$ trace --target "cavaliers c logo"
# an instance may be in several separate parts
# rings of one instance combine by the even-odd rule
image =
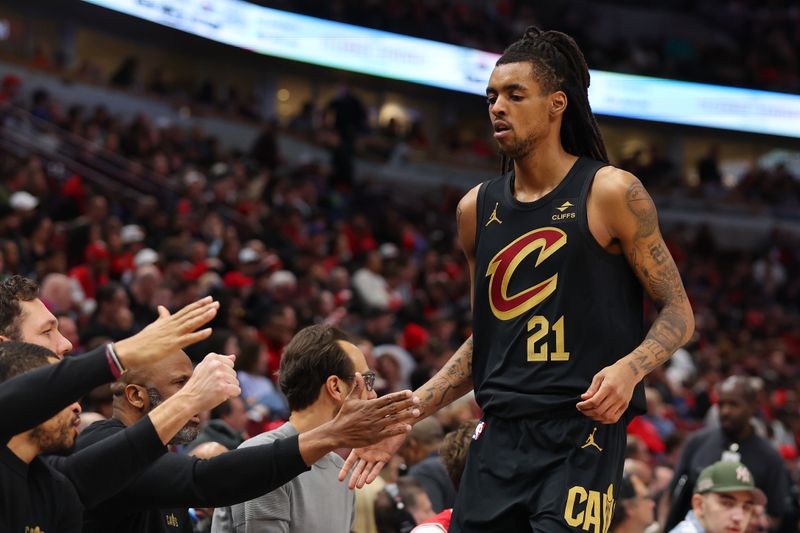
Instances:
[[[556,290],[558,273],[549,278],[513,296],[507,294],[509,282],[515,270],[526,257],[538,249],[539,253],[535,265],[537,267],[567,242],[567,236],[562,230],[552,227],[535,229],[516,239],[496,254],[489,264],[486,275],[490,277],[489,286],[489,301],[494,315],[501,320],[510,320],[528,311],[540,303]]]

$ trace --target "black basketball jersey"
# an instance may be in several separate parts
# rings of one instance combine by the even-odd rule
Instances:
[[[604,164],[587,158],[579,158],[557,188],[538,200],[524,204],[513,197],[511,174],[483,183],[478,192],[473,317],[473,376],[476,399],[485,412],[503,418],[522,417],[567,416],[580,414],[575,406],[597,372],[631,352],[644,338],[642,287],[623,256],[609,253],[599,245],[589,230],[586,203],[589,189],[596,173]],[[635,388],[631,404],[635,415],[646,410],[642,383]]]

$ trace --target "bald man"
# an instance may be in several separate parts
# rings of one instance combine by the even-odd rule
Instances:
[[[390,434],[402,434],[411,428],[406,423],[418,415],[409,391],[400,392],[374,400],[359,400],[365,387],[363,378],[357,374],[346,400],[335,419],[309,431],[267,444],[234,450],[207,460],[172,453],[162,456],[117,496],[87,511],[84,516],[84,533],[103,532],[192,532],[191,524],[187,507],[221,507],[252,499],[279,487],[307,470],[323,456],[337,448],[357,446],[358,442],[375,442]],[[154,408],[180,390],[192,374],[192,364],[184,352],[177,351],[155,364],[132,371],[114,388],[114,415],[112,419],[93,424],[80,435],[77,441],[78,449],[109,438],[145,416]],[[170,443],[184,444],[192,441],[198,434],[199,419],[195,417],[181,429]]]

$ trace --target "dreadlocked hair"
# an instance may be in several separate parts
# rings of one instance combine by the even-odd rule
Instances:
[[[607,153],[588,99],[588,88],[590,84],[589,70],[583,55],[573,38],[558,31],[544,31],[534,26],[530,26],[526,30],[522,38],[509,46],[498,60],[496,66],[512,63],[527,62],[531,64],[534,76],[541,85],[543,90],[550,93],[560,90],[566,94],[568,103],[562,122],[560,134],[562,147],[569,153],[608,163]],[[513,168],[513,160],[504,155],[501,161],[501,170],[504,174]]]

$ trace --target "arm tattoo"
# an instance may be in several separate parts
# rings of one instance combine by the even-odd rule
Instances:
[[[667,261],[668,257],[668,252],[663,244],[659,242],[651,245],[649,251],[650,255],[657,265],[663,265]]]
[[[425,414],[429,414],[447,405],[471,389],[473,341],[470,336],[455,353],[440,371],[424,385],[420,388],[418,395],[421,400],[421,411]]]
[[[460,229],[460,222],[463,211],[460,204],[457,207],[456,213],[456,217],[457,231],[459,227]]]
[[[641,345],[634,350],[634,362],[628,361],[636,377],[642,372],[648,373],[666,361],[688,338],[691,333],[688,321],[691,318],[686,316],[688,304],[679,271],[662,240],[658,236],[658,222],[654,203],[638,179],[630,186],[625,195],[627,207],[634,216],[636,223],[636,231],[633,244],[628,253],[630,265],[642,281],[660,312]]]
[[[658,228],[658,221],[656,211],[652,200],[640,181],[636,180],[628,189],[625,194],[626,204],[628,208],[635,217],[637,221],[637,226],[636,239],[649,236],[655,233]]]

